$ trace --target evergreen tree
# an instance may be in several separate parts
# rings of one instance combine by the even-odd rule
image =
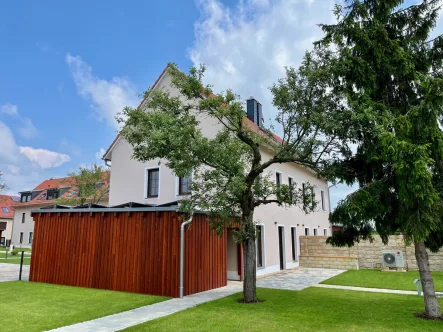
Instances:
[[[443,244],[443,137],[441,127],[443,98],[442,37],[430,38],[438,16],[440,0],[425,0],[418,4],[407,6],[400,0],[348,0],[345,7],[337,5],[335,9],[337,23],[333,25],[321,25],[326,37],[317,43],[317,48],[325,48],[336,54],[330,62],[334,78],[333,92],[344,97],[342,102],[351,112],[348,139],[357,146],[356,153],[335,165],[334,174],[340,180],[348,184],[359,183],[361,188],[340,202],[329,219],[344,226],[344,232],[336,232],[328,241],[336,246],[352,245],[360,239],[369,239],[375,230],[386,243],[389,235],[401,230],[408,244],[413,242],[423,288],[426,315],[431,318],[440,317],[440,309],[435,294],[426,247],[437,252]]]

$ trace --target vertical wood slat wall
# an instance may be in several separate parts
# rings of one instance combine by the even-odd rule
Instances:
[[[179,297],[180,228],[182,221],[177,213],[172,211],[156,212],[68,212],[34,213],[33,218],[35,223],[33,245],[33,252],[30,270],[30,281],[132,292],[175,297]],[[185,232],[185,261],[184,294],[187,295],[227,285],[227,236],[226,229],[221,237],[211,230],[205,216],[197,214]]]

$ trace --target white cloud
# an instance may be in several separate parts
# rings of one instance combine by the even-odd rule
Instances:
[[[105,150],[104,148],[99,148],[101,149],[97,152],[96,153],[95,155],[96,159],[101,160],[106,151]]]
[[[1,105],[0,108],[1,113],[12,116],[17,116],[18,114],[18,109],[17,105],[7,104],[3,104],[5,105]]]
[[[260,0],[239,1],[235,9],[230,9],[217,0],[199,0],[198,5],[202,15],[195,25],[195,41],[188,54],[195,65],[205,64],[207,68],[205,79],[208,83],[213,84],[216,92],[230,88],[244,99],[252,95],[262,103],[265,119],[275,118],[276,113],[272,105],[272,97],[269,87],[285,74],[284,66],[298,66],[306,50],[311,49],[313,42],[321,38],[323,32],[316,24],[332,22],[334,17],[332,11],[335,0],[278,0],[274,1]]]
[[[31,138],[32,138],[38,135],[38,132],[31,119],[29,118],[23,118],[21,119],[22,123],[22,126],[18,129],[18,133],[23,137],[28,139]]]
[[[0,141],[2,145],[0,149],[0,170],[4,175],[4,180],[8,188],[6,193],[15,195],[20,191],[32,189],[47,177],[53,177],[59,175],[51,173],[50,176],[44,174],[43,167],[37,163],[30,160],[26,155],[21,153],[22,147],[17,145],[13,134],[9,127],[7,125],[0,121]],[[58,159],[66,160],[66,155]],[[37,150],[39,149],[25,148],[27,150]],[[44,150],[49,152],[49,154],[53,153],[58,154],[55,152]],[[57,162],[53,162],[52,165],[56,166]]]
[[[5,104],[0,106],[0,113],[11,116],[18,117],[21,123],[21,125],[17,130],[19,134],[23,137],[27,139],[32,138],[38,135],[38,132],[31,119],[30,118],[21,116],[19,112],[18,111],[18,107],[17,105],[9,104]]]
[[[68,162],[72,159],[68,155],[44,149],[37,149],[30,147],[20,147],[20,153],[24,155],[31,161],[37,164],[43,169],[47,168],[51,168],[60,166],[64,163]]]
[[[67,53],[66,60],[79,93],[84,99],[89,101],[93,104],[91,106],[100,119],[104,119],[118,130],[119,126],[115,119],[116,114],[122,111],[125,106],[129,106],[134,107],[138,105],[139,99],[132,83],[127,79],[119,77],[114,77],[109,81],[98,77],[93,74],[91,67],[78,56],[73,56]]]

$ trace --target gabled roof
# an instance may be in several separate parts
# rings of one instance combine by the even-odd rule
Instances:
[[[256,124],[252,121],[245,115],[245,118],[244,125],[248,127],[251,131],[259,133],[264,133],[263,129],[261,128]],[[110,160],[106,157],[111,151],[117,142],[120,137],[119,133],[117,135],[102,157],[102,159],[106,160]],[[169,66],[168,64],[163,70],[154,83],[152,87],[153,88],[157,85],[166,72]],[[283,139],[277,135],[273,133],[274,139],[280,143],[284,142],[283,141]],[[146,100],[145,96],[137,108],[140,108]],[[216,95],[212,94],[208,97],[210,98],[215,96]]]
[[[4,195],[0,195],[0,219],[13,219],[14,215],[14,210],[12,206],[15,201],[14,201],[12,196]]]
[[[44,181],[37,186],[33,190],[27,191],[23,191],[22,194],[27,192],[32,193],[32,199],[27,202],[13,201],[12,206],[18,208],[22,206],[45,205],[53,205],[56,200],[55,199],[51,200],[46,199],[49,190],[54,189],[58,189],[62,191],[62,194],[58,198],[77,197],[78,195],[78,190],[73,184],[72,178],[68,177],[61,178],[54,178],[48,179]],[[105,180],[105,189],[109,187],[109,183]],[[106,201],[108,198],[108,193],[103,197]]]

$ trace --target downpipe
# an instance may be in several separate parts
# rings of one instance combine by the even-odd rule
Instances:
[[[184,280],[184,264],[185,236],[184,238],[185,227],[192,222],[193,216],[192,214],[191,217],[187,220],[182,223],[180,231],[181,231],[180,244],[180,286],[179,288],[180,298],[183,298]]]

